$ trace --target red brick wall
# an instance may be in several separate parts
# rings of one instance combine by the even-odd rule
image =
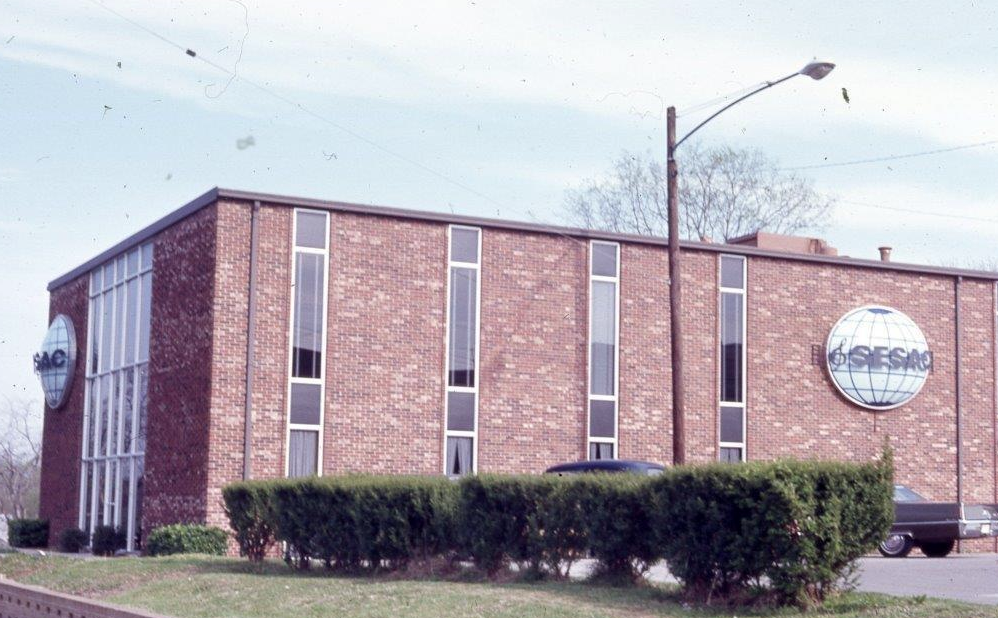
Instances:
[[[62,312],[72,320],[76,336],[77,354],[72,387],[64,407],[54,411],[45,404],[42,441],[40,517],[50,521],[50,544],[55,545],[63,529],[78,528],[80,463],[82,431],[85,406],[86,363],[88,339],[88,307],[89,275],[83,275],[51,292],[49,321]]]
[[[160,233],[155,239],[151,315],[148,411],[148,432],[142,526],[144,535],[157,525],[179,522],[200,522],[206,519],[209,457],[209,425],[212,415],[209,395],[212,361],[213,295],[216,243],[216,207],[211,205]]]
[[[718,258],[717,254],[702,252],[684,252],[682,256],[682,291],[685,365],[684,370],[686,425],[686,462],[691,463],[715,462],[718,458],[719,343],[718,339],[719,321]],[[671,427],[671,372],[664,388],[669,398],[670,422]]]
[[[672,460],[671,371],[668,263],[666,252],[658,247],[624,244],[620,250],[619,405],[618,430],[619,457],[665,463]],[[587,360],[584,356],[579,362],[584,368]],[[583,332],[583,345],[588,340]]]
[[[207,492],[207,519],[210,524],[225,526],[227,522],[222,505],[221,490],[226,484],[243,478],[246,368],[252,203],[221,200],[217,205],[217,258],[213,312],[216,317],[212,335],[212,361],[210,449]],[[252,398],[251,478],[284,477],[289,320],[291,208],[262,204],[257,214],[258,238],[258,260],[255,278],[256,296]]]
[[[323,471],[327,474],[355,471],[434,474],[442,472],[442,430],[445,287],[447,226],[416,221],[342,213],[331,213],[330,259]]]
[[[479,472],[539,472],[553,463],[584,458],[586,447],[588,287],[588,243],[558,236],[483,229],[482,241],[479,376]],[[446,271],[446,238],[444,252],[441,274]],[[438,455],[437,470],[443,468]]]
[[[956,498],[954,278],[749,256],[747,290],[747,452],[750,460],[790,457],[865,461],[878,455],[885,437],[895,449],[898,479],[936,500]],[[336,211],[331,213],[324,451],[323,472],[439,473],[442,467],[447,249],[447,224]],[[161,233],[156,241],[153,300],[145,525],[188,519],[225,524],[219,495],[222,485],[242,477],[251,203],[223,200]],[[479,448],[481,472],[538,472],[550,464],[585,458],[588,301],[588,242],[551,234],[485,228],[482,235]],[[667,255],[664,247],[626,243],[621,248],[619,452],[622,457],[671,462],[671,385]],[[822,345],[833,323],[846,311],[867,303],[888,304],[908,314],[924,331],[935,353],[936,367],[919,397],[899,409],[874,414],[844,401],[829,381],[824,366],[812,363],[812,345]],[[252,476],[262,478],[284,475],[291,259],[291,207],[264,203],[259,212],[259,251],[253,393]],[[967,499],[996,502],[994,288],[990,282],[967,280],[960,284],[962,313],[964,486]],[[683,268],[687,398],[687,457],[692,463],[717,460],[718,356],[718,254],[706,251],[686,251]],[[74,456],[44,459],[43,513],[75,524],[83,382],[81,369],[67,410],[46,413],[46,449]],[[82,351],[85,347],[86,283],[83,278],[52,293],[52,309],[74,317]]]
[[[957,500],[956,434],[955,281],[950,277],[879,271],[751,257],[748,263],[748,457],[752,460],[786,457],[863,461],[877,457],[886,438],[895,452],[896,479],[935,501]],[[904,312],[919,325],[934,353],[935,367],[920,393],[901,408],[875,413],[851,404],[837,393],[824,366],[811,363],[811,345],[823,345],[832,326],[847,311],[865,304],[886,304]],[[962,429],[964,499],[995,502],[994,283],[964,280],[961,284]],[[993,541],[965,545],[994,547]]]

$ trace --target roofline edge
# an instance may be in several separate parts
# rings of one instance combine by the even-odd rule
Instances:
[[[203,208],[217,201],[219,194],[219,189],[214,187],[178,209],[173,211],[93,257],[62,275],[48,282],[47,290],[50,292],[86,273],[107,260],[147,240],[161,231],[197,212]]]
[[[152,237],[161,231],[222,198],[353,213],[418,220],[557,235],[578,239],[608,240],[667,247],[667,239],[660,237],[501,219],[335,201],[255,192],[214,187],[191,201],[50,282],[47,287],[49,292],[71,281],[107,260]],[[851,267],[914,273],[927,275],[957,277],[994,281],[998,281],[998,272],[856,258],[774,251],[743,245],[682,241],[680,246],[685,249]]]

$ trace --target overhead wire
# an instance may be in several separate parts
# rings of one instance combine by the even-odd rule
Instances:
[[[745,87],[727,94],[696,104],[687,107],[677,111],[677,118],[691,114],[724,102],[767,84],[763,81]]]
[[[962,215],[950,213],[945,213],[923,210],[900,207],[896,207],[851,200],[838,200],[839,202],[852,205],[905,213],[927,216],[941,217],[949,219],[961,219],[981,222],[998,223],[998,218],[977,217],[970,215]]]
[[[780,170],[785,171],[840,167],[882,162],[926,156],[945,153],[962,150],[983,147],[998,144],[998,140],[987,140],[989,141],[978,142],[951,147],[910,153],[863,159],[798,166],[794,166],[779,168]]]
[[[96,0],[87,0],[92,4],[128,23],[202,63],[235,79],[242,81],[278,100],[296,108],[303,113],[348,135],[380,151],[466,191],[502,209],[515,210],[474,188],[412,158],[388,148],[286,96],[233,71],[182,45]],[[998,139],[947,148],[859,160],[780,168],[784,170],[796,170],[848,166],[918,157],[998,144]],[[941,213],[847,200],[839,200],[844,203],[899,212],[929,216],[937,216],[993,223],[998,223],[998,219]],[[765,83],[761,82],[686,108],[681,113],[686,115],[717,104],[742,94]],[[531,209],[525,212],[537,224],[551,232],[581,244],[585,243],[554,226],[538,219]]]
[[[117,11],[97,0],[87,0],[92,4],[117,17],[189,56],[230,77],[230,81],[237,79],[282,102],[296,108],[303,113],[344,133],[373,148],[411,165],[450,184],[466,191],[492,204],[500,209],[516,210],[470,186],[412,158],[386,147],[375,141],[329,118],[310,109],[303,104],[233,71],[200,54],[195,50],[180,44]],[[554,233],[577,242],[582,242],[553,226],[538,219],[529,209],[526,214],[537,224]]]

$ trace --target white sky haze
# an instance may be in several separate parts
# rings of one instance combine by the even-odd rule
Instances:
[[[214,186],[559,224],[564,191],[605,170],[622,150],[647,151],[664,158],[664,106],[676,105],[682,134],[717,108],[681,115],[688,107],[793,72],[815,57],[838,63],[825,80],[793,79],[728,111],[697,134],[703,143],[760,149],[783,166],[812,165],[955,147],[998,139],[998,3],[940,2],[269,2],[218,0],[175,2],[0,0],[0,273],[5,297],[0,309],[0,395],[42,401],[29,359],[47,330],[47,282]],[[998,144],[915,158],[804,171],[821,191],[839,199],[829,227],[816,231],[844,254],[874,259],[877,245],[893,245],[896,261],[970,265],[998,257]],[[283,97],[283,101],[236,77],[223,92],[228,76],[104,9],[102,5]],[[332,126],[331,122],[456,181],[447,181]],[[251,136],[254,144],[240,150],[236,141]]]

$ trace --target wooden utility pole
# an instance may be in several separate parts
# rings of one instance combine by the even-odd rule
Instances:
[[[670,302],[670,331],[672,375],[673,465],[681,465],[685,463],[685,424],[683,362],[683,348],[681,296],[680,253],[678,202],[678,173],[674,153],[676,146],[676,115],[675,108],[671,106],[667,108],[667,178],[668,244]]]

